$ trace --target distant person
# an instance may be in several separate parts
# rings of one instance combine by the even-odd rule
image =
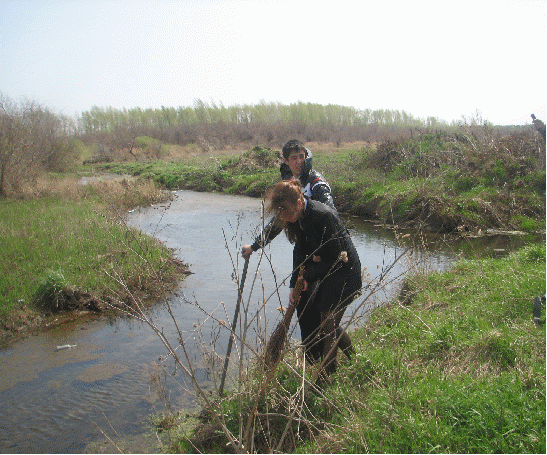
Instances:
[[[324,203],[334,209],[335,209],[330,186],[324,177],[318,172],[312,169],[312,152],[305,147],[303,143],[297,140],[290,140],[282,148],[283,162],[280,167],[281,180],[287,180],[293,177],[298,178],[302,186],[302,191],[304,195],[311,199]],[[283,230],[277,226],[275,222],[275,218],[272,218],[260,235],[256,237],[255,242],[251,245],[244,245],[242,248],[242,256],[246,259],[255,251],[266,246]]]
[[[307,360],[313,363],[322,362],[324,367],[321,378],[326,379],[337,367],[336,355],[339,347],[349,358],[354,351],[350,337],[339,325],[346,308],[358,294],[362,286],[361,266],[358,254],[348,232],[334,209],[326,204],[311,199],[303,194],[299,179],[292,178],[278,183],[268,192],[268,211],[274,214],[277,225],[283,228],[291,244],[295,244],[293,254],[293,273],[291,278],[289,300],[291,305],[295,305],[301,329],[301,334]],[[293,295],[301,264],[304,266],[305,287],[298,301]]]
[[[543,137],[545,143],[546,139],[546,126],[544,122],[536,118],[535,114],[531,114],[531,115],[533,122],[533,126],[536,131]]]

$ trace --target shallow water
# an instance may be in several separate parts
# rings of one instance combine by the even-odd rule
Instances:
[[[4,343],[0,348],[0,403],[4,412],[0,425],[0,451],[4,453],[79,453],[89,451],[115,451],[114,445],[103,446],[107,435],[126,450],[136,452],[155,451],[155,438],[147,436],[149,415],[164,411],[167,402],[176,409],[193,406],[192,394],[184,392],[190,387],[186,376],[165,359],[166,349],[149,326],[133,318],[121,317],[110,320],[90,314],[68,323]],[[229,331],[219,329],[219,324],[206,315],[213,314],[217,319],[231,322],[237,298],[237,283],[234,277],[234,267],[239,275],[244,264],[238,252],[244,243],[251,243],[260,222],[261,201],[253,198],[178,191],[171,203],[133,211],[128,214],[128,224],[156,237],[173,249],[178,257],[188,264],[193,274],[187,277],[169,298],[175,317],[188,344],[192,363],[197,369],[196,374],[203,387],[212,391],[218,386],[209,375],[210,356],[204,355],[214,348],[217,354],[216,361],[223,360]],[[281,234],[265,251],[264,257],[255,252],[250,261],[243,301],[248,317],[258,317],[250,324],[249,339],[256,340],[272,329],[280,316],[277,307],[286,305],[288,293],[287,279],[292,266],[292,247]],[[400,284],[399,277],[410,269],[432,270],[445,268],[461,252],[505,249],[517,246],[518,240],[501,237],[453,242],[439,236],[431,236],[430,254],[410,252],[396,264],[384,281],[386,285],[362,305],[363,299],[356,300],[345,314],[355,311],[363,317],[353,324],[362,325],[371,309],[392,296]],[[393,232],[353,218],[346,218],[348,225],[369,281],[372,285],[402,251]],[[176,343],[177,334],[165,303],[158,303],[149,313],[157,327],[161,328],[171,342]],[[57,350],[57,345],[77,345],[71,349]]]

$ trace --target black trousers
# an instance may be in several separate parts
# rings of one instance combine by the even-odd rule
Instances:
[[[300,328],[302,341],[304,345],[307,360],[311,362],[319,362],[322,354],[322,340],[320,336],[321,316],[320,312],[315,308],[310,300],[312,294],[315,286],[311,285],[307,290],[302,292],[299,303],[296,308],[297,315]]]
[[[314,290],[318,283],[315,283],[309,286],[307,290],[302,292],[300,300],[296,308],[297,315],[300,328],[302,341],[305,349],[306,360],[313,363],[319,363],[330,351],[329,360],[329,364],[335,358],[337,349],[332,352],[332,347],[335,339],[339,340],[337,347],[341,349],[349,358],[353,352],[353,348],[349,334],[339,326],[347,304],[344,305],[331,312],[321,312],[310,298],[314,296]],[[332,316],[327,319],[327,315]]]

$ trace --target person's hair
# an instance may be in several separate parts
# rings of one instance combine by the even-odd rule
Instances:
[[[276,225],[283,229],[291,243],[295,243],[300,238],[300,228],[299,223],[292,223],[286,222],[279,216],[280,212],[287,204],[296,205],[298,200],[304,201],[304,196],[302,192],[302,186],[299,180],[295,178],[290,179],[280,181],[269,190],[266,197],[267,201],[266,208],[267,213],[275,215]]]
[[[308,155],[308,151],[307,149],[301,141],[293,139],[294,140],[290,140],[283,146],[282,150],[282,154],[284,159],[288,159],[290,153],[303,151],[306,155],[307,156]]]

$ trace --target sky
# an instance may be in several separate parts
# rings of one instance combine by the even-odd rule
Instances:
[[[546,20],[547,0],[286,0],[146,0],[0,0],[0,94],[18,103],[30,99],[66,116],[77,116],[95,106],[120,109],[193,106],[197,100],[227,106],[275,102],[285,104],[300,102],[349,106],[359,109],[390,109],[404,111],[418,118],[435,117],[449,122],[476,117],[497,124],[531,124],[530,113],[546,121]]]

